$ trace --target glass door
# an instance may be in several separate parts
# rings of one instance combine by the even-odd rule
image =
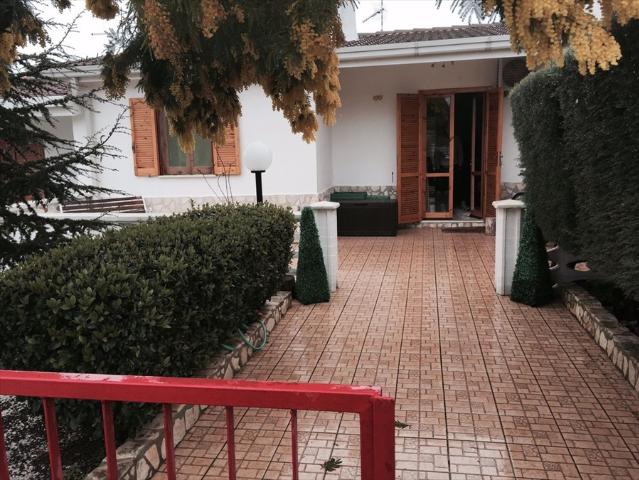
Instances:
[[[424,218],[452,218],[453,214],[454,120],[454,95],[424,95],[422,101],[422,119],[421,134],[422,138],[421,159],[423,165],[425,161],[424,182]]]

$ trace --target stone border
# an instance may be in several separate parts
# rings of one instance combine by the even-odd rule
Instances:
[[[128,440],[117,449],[119,480],[148,480],[160,469],[165,457],[163,419],[161,413],[139,432],[134,439]],[[221,353],[215,358],[210,367],[201,372],[199,377],[229,379],[235,376],[254,354],[253,349],[240,340],[237,340],[232,351]],[[174,425],[174,440],[176,447],[186,434],[196,422],[207,407],[198,405],[173,405]],[[286,313],[292,302],[292,292],[280,291],[269,300],[260,311],[260,315],[270,333]],[[255,346],[263,340],[261,327],[257,321],[248,330],[246,336]],[[87,475],[86,480],[103,480],[108,479],[105,459],[99,466]]]
[[[567,308],[594,339],[621,372],[634,389],[639,391],[639,338],[625,327],[620,324],[616,317],[603,307],[601,303],[583,288],[575,285],[560,289],[562,299]]]

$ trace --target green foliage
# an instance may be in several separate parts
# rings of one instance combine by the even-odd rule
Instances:
[[[520,148],[528,202],[533,208],[546,239],[559,241],[560,245],[588,262],[589,267],[605,280],[616,285],[630,298],[639,300],[639,146],[639,21],[632,21],[623,27],[615,26],[613,31],[624,55],[617,67],[585,77],[580,76],[574,61],[569,60],[565,69],[555,72],[538,72],[522,83],[513,94],[513,121]]]
[[[276,289],[288,268],[294,229],[294,219],[290,211],[270,205],[248,206],[210,206],[188,213],[108,232],[99,238],[81,238],[41,256],[35,256],[0,275],[0,331],[11,333],[2,337],[0,348],[0,368],[73,372],[175,376],[189,376],[206,365],[225,338],[241,324],[256,321],[256,312]],[[97,427],[100,418],[97,404],[83,403],[64,403],[60,411],[61,420],[72,427]],[[129,433],[147,418],[145,409],[124,405],[115,415],[120,431]]]
[[[104,59],[103,78],[110,96],[123,96],[133,68],[139,68],[142,74],[138,84],[149,104],[165,113],[170,125],[184,148],[193,149],[193,132],[211,138],[223,138],[224,125],[235,124],[241,111],[238,93],[252,85],[259,85],[271,99],[274,109],[282,111],[295,133],[302,133],[307,141],[314,139],[317,123],[314,109],[329,124],[334,123],[335,111],[340,105],[337,55],[334,50],[344,42],[338,8],[347,0],[273,0],[269,1],[231,0],[170,1],[156,0],[131,0],[127,2],[112,0],[94,0],[87,7],[98,17],[109,18],[114,8],[122,7],[121,22]]]
[[[29,255],[43,251],[66,242],[74,236],[103,228],[105,223],[64,219],[45,219],[37,213],[55,199],[62,203],[74,198],[119,193],[90,183],[85,179],[102,172],[102,161],[119,157],[117,149],[109,144],[113,134],[122,133],[119,116],[107,130],[98,132],[89,139],[77,141],[58,137],[55,132],[60,120],[53,115],[53,111],[100,109],[105,102],[104,96],[95,90],[69,89],[69,79],[84,67],[86,61],[68,53],[63,44],[49,44],[37,53],[19,53],[8,67],[6,91],[2,91],[0,106],[0,268],[14,264]],[[20,1],[10,3],[22,13],[33,4]],[[37,23],[44,29],[53,28],[49,22]],[[76,26],[72,24],[65,27],[67,32]],[[59,70],[65,70],[68,74],[60,75]],[[46,149],[47,157],[41,158]]]
[[[552,282],[548,265],[548,259],[542,234],[535,222],[535,218],[531,209],[527,209],[525,214],[518,254],[512,285],[511,300],[533,306],[539,306],[549,303],[553,300]]]
[[[324,462],[321,466],[321,468],[325,470],[327,472],[332,472],[342,467],[342,460],[338,458],[331,457],[330,459]]]
[[[301,303],[306,304],[325,302],[330,301],[330,290],[317,228],[312,210],[307,207],[303,209],[300,226],[299,258],[298,262],[295,292],[296,297]]]
[[[561,116],[557,88],[561,81],[561,70],[553,69],[529,75],[517,85],[511,94],[514,132],[519,146],[521,163],[526,185],[526,202],[534,207],[536,224],[542,229],[545,237],[557,241],[569,250],[573,250],[576,243],[575,234],[575,202],[570,166],[566,160],[563,135],[563,120]]]

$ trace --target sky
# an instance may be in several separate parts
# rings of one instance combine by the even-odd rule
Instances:
[[[457,14],[450,11],[451,0],[444,0],[440,9],[436,9],[436,0],[383,0],[384,8],[384,30],[420,28],[464,24]],[[100,20],[85,12],[78,20],[76,31],[68,37],[67,42],[73,53],[80,56],[96,56],[103,53],[106,38],[105,31],[115,26],[116,22]],[[358,7],[356,15],[358,32],[365,32],[378,31],[381,26],[381,16],[377,15],[367,21],[363,21],[381,7],[381,0],[358,0]],[[61,15],[52,7],[47,9],[43,12],[44,16],[64,21],[72,20],[75,16],[84,11],[85,0],[73,0],[73,6]]]
[[[384,30],[421,28],[456,25],[464,23],[457,14],[451,11],[451,0],[444,0],[440,8],[436,8],[436,0],[383,0],[384,14]],[[382,0],[359,0],[356,14],[358,32],[366,32],[379,31],[381,26],[381,17],[377,15],[364,22],[364,20],[380,8]]]

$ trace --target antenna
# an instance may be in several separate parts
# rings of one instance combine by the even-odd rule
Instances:
[[[380,0],[380,8],[368,17],[361,22],[364,23],[378,15],[380,15],[381,27],[381,31],[384,31],[384,14],[385,10],[384,5],[384,0]]]

